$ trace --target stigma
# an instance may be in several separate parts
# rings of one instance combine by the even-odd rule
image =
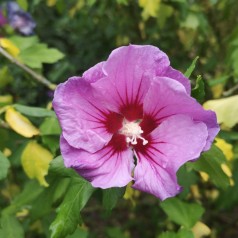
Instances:
[[[139,125],[139,122],[129,122],[125,120],[123,122],[123,126],[121,130],[119,132],[124,135],[126,136],[126,142],[128,143],[132,143],[130,144],[135,145],[137,144],[137,140],[140,139],[142,140],[142,144],[145,145],[148,143],[148,140],[147,140],[140,135],[144,132],[143,131]]]

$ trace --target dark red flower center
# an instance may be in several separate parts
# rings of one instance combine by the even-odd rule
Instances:
[[[106,115],[106,119],[104,124],[108,132],[114,135],[108,145],[112,146],[116,152],[127,150],[129,146],[135,148],[141,152],[145,150],[148,145],[150,138],[149,133],[151,133],[158,125],[153,117],[149,115],[143,115],[143,106],[140,104],[129,104],[120,108],[120,113],[111,112]]]

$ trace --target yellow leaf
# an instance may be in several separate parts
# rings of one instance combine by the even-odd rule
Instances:
[[[200,199],[201,197],[201,193],[200,193],[198,185],[195,184],[190,186],[190,190],[192,194],[195,199]]]
[[[230,128],[234,126],[237,122],[238,124],[238,95],[234,96],[222,99],[210,100],[204,103],[203,107],[206,109],[209,109],[215,111],[217,115],[218,123],[223,123],[226,127]]]
[[[232,160],[234,156],[232,149],[233,149],[232,145],[228,143],[224,140],[220,138],[216,138],[216,140],[215,145],[220,149],[221,149],[227,160]]]
[[[10,183],[6,184],[5,188],[1,189],[1,194],[6,198],[9,200],[12,200],[16,195],[20,193],[20,187],[18,185],[14,184],[8,184]]]
[[[52,7],[56,4],[57,0],[47,0],[47,5],[48,7]]]
[[[0,97],[0,106],[12,104],[13,103],[13,99],[12,95],[3,95],[1,96]]]
[[[201,238],[205,236],[207,236],[211,234],[211,231],[209,227],[205,224],[199,221],[198,221],[192,229],[193,235],[194,233],[194,238]]]
[[[222,94],[224,88],[224,84],[220,83],[220,84],[215,85],[211,87],[211,90],[214,98],[220,98]]]
[[[208,199],[214,200],[213,201],[217,199],[219,195],[219,191],[217,189],[213,189],[211,190],[207,190],[206,189],[205,194]]]
[[[11,156],[12,152],[10,149],[6,147],[5,149],[4,147],[3,154],[7,157]]]
[[[234,180],[231,178],[230,179],[230,186],[234,186],[235,184]]]
[[[82,7],[83,8],[85,4],[85,0],[78,0],[76,4],[69,10],[69,13],[70,17],[74,17],[74,16],[78,10],[79,11]]]
[[[43,234],[44,232],[43,226],[41,220],[36,220],[35,223],[34,221],[30,227],[30,230],[33,231],[37,232],[39,234]]]
[[[143,19],[147,20],[150,16],[153,17],[157,17],[158,12],[160,5],[161,0],[139,0],[139,6],[143,8],[143,10],[142,15]]]
[[[207,182],[209,180],[209,176],[206,172],[200,171],[199,172],[201,177],[204,182]]]
[[[227,176],[231,178],[232,177],[232,173],[229,167],[227,166],[229,165],[227,165],[223,163],[222,165],[221,163],[221,167],[223,171]]]
[[[42,234],[44,231],[43,226],[41,220],[36,220],[35,222],[31,224],[30,229],[30,230],[35,231],[40,234]]]
[[[133,206],[137,205],[136,204],[136,202],[135,202],[137,197],[138,197],[140,193],[139,191],[134,189],[131,187],[132,183],[129,183],[126,188],[126,191],[123,197],[124,199],[129,200],[130,200]]]
[[[52,108],[52,102],[49,102],[46,107],[46,109],[51,110]]]
[[[17,212],[16,215],[17,218],[24,218],[28,216],[29,214],[29,210],[25,208],[21,209],[23,210]]]
[[[120,35],[119,34],[116,38],[116,42],[117,46],[126,45],[128,45],[130,41],[129,37]]]
[[[38,129],[24,116],[18,112],[12,107],[8,107],[6,110],[5,119],[6,121],[13,130],[19,134],[25,137],[29,138],[40,133]]]
[[[40,145],[35,141],[30,141],[25,148],[22,154],[21,159],[22,165],[24,170],[28,177],[32,179],[36,178],[42,186],[48,186],[48,184],[45,179],[45,177],[48,173],[49,164],[52,159],[53,159],[53,155],[46,149]]]
[[[14,57],[17,57],[20,52],[20,51],[15,44],[14,44],[9,40],[5,38],[0,38],[0,46],[3,48],[10,54]]]

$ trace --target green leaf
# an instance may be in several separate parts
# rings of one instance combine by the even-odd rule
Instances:
[[[66,168],[64,164],[62,156],[59,156],[57,157],[51,161],[49,169],[49,173],[52,173],[57,175],[61,177],[79,177],[79,176],[74,170],[70,168]]]
[[[235,160],[233,164],[233,171],[232,171],[234,182],[234,186],[232,186],[223,191],[221,191],[219,196],[216,202],[217,207],[218,205],[219,210],[225,210],[232,209],[232,207],[237,205],[238,203],[238,172],[237,174],[238,168],[238,160]]]
[[[15,104],[13,105],[15,109],[25,115],[35,117],[56,117],[55,113],[53,111],[43,108],[34,107],[26,106],[18,104]]]
[[[15,216],[2,216],[1,221],[0,237],[5,238],[24,238],[24,232],[23,228],[19,222],[16,218]]]
[[[5,94],[7,95],[1,95],[0,98],[0,107],[5,107],[3,106],[9,105],[13,103],[13,96],[9,94]]]
[[[28,7],[28,3],[27,0],[17,0],[18,5],[25,11],[27,11]]]
[[[71,235],[70,235],[65,238],[87,238],[88,236],[88,231],[80,229],[81,228],[77,228],[75,232]]]
[[[194,238],[194,236],[192,232],[192,231],[184,229],[180,229],[178,233],[168,231],[161,234],[158,238]]]
[[[181,27],[189,28],[192,29],[196,30],[198,28],[199,24],[199,20],[197,15],[192,13],[189,13],[186,18],[184,22],[181,23]]]
[[[3,153],[0,150],[0,180],[2,180],[6,178],[8,173],[8,170],[10,166],[10,163],[7,157],[5,157]]]
[[[158,23],[161,28],[163,28],[168,18],[173,14],[174,10],[174,8],[166,4],[161,3],[160,6],[158,14],[159,16]]]
[[[221,167],[221,164],[226,162],[226,159],[223,153],[217,146],[213,145],[210,150],[202,154],[202,156],[196,162],[190,163],[189,162],[189,166],[190,166],[197,171],[203,171],[207,173],[216,186],[220,187],[224,189],[228,187],[230,183],[229,177],[225,174]]]
[[[107,210],[112,210],[116,205],[119,198],[122,198],[125,192],[125,187],[121,188],[111,188],[103,190],[103,207]]]
[[[209,86],[214,86],[218,84],[222,84],[221,83],[223,84],[226,83],[230,76],[231,75],[226,75],[224,76],[220,76],[220,77],[215,79],[209,80],[207,82]]]
[[[9,71],[9,70],[7,66],[5,66],[1,68],[0,71],[0,88],[6,87],[5,86],[13,81],[13,78]]]
[[[28,140],[25,140],[23,141],[17,145],[17,146],[9,157],[9,159],[11,162],[12,166],[20,167],[21,165],[21,158],[22,152],[23,152],[25,148],[28,143]],[[14,137],[14,141],[16,140]]]
[[[59,182],[56,187],[53,198],[53,202],[57,202],[64,197],[69,186],[71,181],[71,178],[63,178],[59,180],[58,176],[55,177]]]
[[[183,188],[183,190],[179,195],[180,198],[186,198],[190,191],[190,189],[191,185],[196,184],[198,180],[198,178],[197,174],[194,170],[188,169],[187,163],[181,167],[180,168],[177,173],[178,181],[178,182]]]
[[[109,238],[129,238],[128,235],[124,234],[124,233],[120,228],[116,227],[110,227],[109,229],[108,227],[106,232]]]
[[[52,211],[52,204],[54,201],[56,189],[57,190],[60,184],[64,188],[65,188],[65,184],[63,180],[66,180],[64,179],[60,179],[56,177],[53,178],[49,179],[50,186],[45,189],[44,190],[37,198],[37,199],[32,202],[31,207],[31,218],[34,220],[36,220],[42,217],[49,215]],[[66,192],[66,189],[64,189],[64,192]]]
[[[57,215],[56,218],[52,224],[51,223],[50,229],[52,233],[50,238],[63,238],[67,235],[69,235],[73,233],[77,227],[79,223],[82,223],[80,212],[86,204],[88,200],[91,196],[94,189],[91,185],[90,183],[85,180],[79,177],[77,178],[73,178],[71,182],[70,186],[63,201],[58,209]]]
[[[220,137],[226,140],[231,141],[238,141],[238,132],[232,131],[222,131],[222,129],[219,133]]]
[[[6,214],[7,215],[16,213],[19,210],[24,206],[28,205],[30,203],[35,199],[43,192],[44,188],[41,186],[39,186],[38,182],[34,181],[29,181],[25,186],[23,190],[20,194],[16,196],[9,207],[5,208],[2,212],[2,214]]]
[[[192,97],[196,99],[197,101],[201,102],[203,101],[205,96],[204,83],[201,76],[199,75],[196,80],[196,84],[194,88],[193,88],[191,93]]]
[[[161,235],[160,234],[158,238],[177,238],[177,234],[175,232],[167,231],[165,233],[164,231]]]
[[[42,141],[44,145],[44,146],[48,147],[48,148],[53,154],[57,154],[56,153],[59,148],[59,137],[57,136],[41,136]]]
[[[189,230],[184,229],[180,229],[178,233],[177,232],[177,237],[180,238],[194,238],[193,232]]]
[[[126,5],[127,7],[128,3],[128,0],[117,0],[115,1],[119,4]]]
[[[192,63],[186,71],[184,75],[188,78],[190,77],[195,68],[197,60],[199,59],[198,55],[192,62]]]
[[[59,50],[52,48],[47,48],[47,46],[46,44],[38,43],[40,44],[36,44],[20,52],[19,57],[23,63],[33,68],[42,68],[42,63],[54,63],[63,58],[64,56]]]
[[[36,36],[30,36],[26,37],[18,36],[15,35],[9,38],[9,40],[13,42],[20,50],[21,51],[22,51],[38,43],[39,41],[38,37]]]
[[[88,6],[91,7],[96,3],[96,0],[88,0],[87,3]]]
[[[204,208],[200,205],[196,203],[191,204],[183,202],[177,198],[171,198],[166,200],[161,203],[161,207],[171,220],[180,225],[185,227],[186,228],[190,228],[194,226],[195,224],[201,217],[204,212]]]
[[[57,118],[53,117],[48,117],[50,118],[45,118],[42,124],[41,123],[39,130],[40,128],[41,135],[60,135],[61,133],[61,129],[58,121]]]

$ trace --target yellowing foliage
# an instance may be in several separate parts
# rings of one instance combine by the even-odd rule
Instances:
[[[46,187],[49,186],[45,179],[45,177],[48,173],[49,164],[52,159],[53,159],[53,155],[46,149],[40,145],[35,141],[30,141],[25,148],[22,154],[21,159],[22,165],[24,170],[28,177],[32,179],[35,178],[38,180],[41,185]]]
[[[198,185],[194,184],[195,185],[191,185],[190,188],[191,193],[193,197],[194,198],[199,200],[200,198],[201,200],[201,193],[200,193]]]
[[[131,187],[132,185],[132,183],[129,183],[126,188],[126,191],[123,197],[124,199],[129,200],[130,200],[133,206],[137,205],[136,204],[136,202],[135,201],[138,196],[139,196],[140,192],[136,190]]]
[[[0,96],[0,105],[4,104],[7,105],[5,104],[9,104],[13,103],[13,99],[12,95],[6,94],[8,95],[4,95]]]
[[[227,160],[229,160],[229,161],[233,159],[234,155],[232,149],[233,149],[232,145],[228,143],[224,140],[220,138],[216,138],[216,142],[215,143],[218,148],[221,149]]]
[[[79,11],[85,4],[85,1],[83,0],[78,0],[76,4],[70,9],[69,13],[70,17],[74,17],[74,16],[78,10]]]
[[[238,95],[237,95],[222,99],[210,100],[204,103],[203,107],[206,109],[209,109],[215,111],[217,116],[218,122],[219,123],[223,123],[226,127],[231,128],[237,123],[238,123]]]
[[[201,238],[205,236],[207,236],[211,234],[211,231],[209,227],[205,224],[199,221],[198,221],[192,229],[193,235],[194,233],[194,238]]]
[[[209,176],[206,172],[200,171],[199,173],[203,181],[206,182],[209,180]]]
[[[57,0],[47,0],[46,4],[47,4],[48,7],[52,7],[56,4]]]
[[[223,163],[222,165],[221,163],[221,167],[223,171],[228,177],[232,177],[232,173],[230,169],[227,165]]]
[[[220,138],[216,138],[216,142],[215,143],[218,148],[220,148],[228,161],[232,160],[234,156],[233,149],[232,145],[228,143],[224,140]],[[224,163],[220,165],[223,171],[230,179],[230,185],[233,186],[234,186],[234,180],[232,178],[232,174],[231,170],[228,166],[228,165]]]
[[[218,84],[211,87],[211,90],[214,98],[220,98],[222,94],[224,87],[225,86],[221,83],[222,84]]]
[[[28,216],[29,214],[29,210],[25,208],[22,209],[22,210],[16,213],[16,217],[19,218],[23,218]]]
[[[143,10],[142,15],[143,19],[147,20],[150,16],[153,17],[157,17],[158,12],[160,5],[161,0],[139,0],[139,6],[143,8]]]
[[[20,51],[15,44],[14,44],[9,40],[5,38],[0,38],[0,46],[3,48],[10,54],[14,57],[17,57],[20,52]]]
[[[13,107],[8,107],[6,110],[5,119],[6,121],[13,130],[19,134],[25,137],[29,138],[40,133],[38,129],[29,121],[29,119],[24,116],[20,113],[16,111]]]
[[[9,148],[4,148],[3,153],[6,157],[7,157],[11,156],[12,152]]]

